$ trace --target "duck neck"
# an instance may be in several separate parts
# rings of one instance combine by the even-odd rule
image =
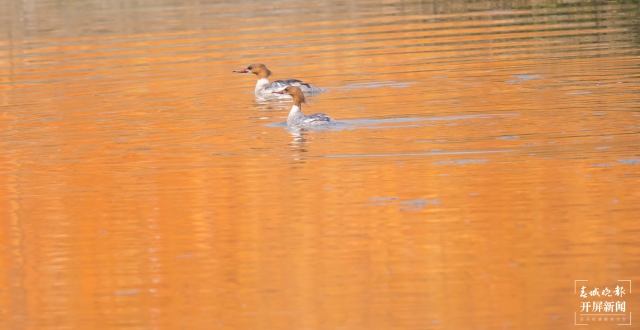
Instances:
[[[290,123],[301,117],[303,117],[303,114],[299,105],[294,104],[292,107],[287,119],[287,123]]]
[[[255,89],[255,93],[258,93],[265,89],[268,84],[269,86],[269,82],[268,78],[264,77],[266,78],[259,78],[256,85]]]
[[[293,99],[293,103],[295,107],[296,106],[300,109],[301,109],[301,105],[304,101],[305,103],[304,96],[298,94],[294,94],[292,95]]]
[[[288,124],[290,124],[299,118],[300,118],[304,116],[301,109],[302,105],[305,101],[305,100],[304,96],[300,90],[298,90],[297,93],[292,94],[293,100],[293,105],[289,114],[287,121]]]
[[[260,79],[267,79],[270,74],[270,71],[268,70],[261,70],[256,74],[259,80]]]

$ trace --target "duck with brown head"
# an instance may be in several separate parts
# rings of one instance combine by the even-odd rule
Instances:
[[[322,89],[296,79],[292,79],[278,80],[271,83],[269,82],[268,78],[272,73],[263,63],[250,64],[246,69],[238,70],[234,70],[235,73],[252,73],[256,75],[258,79],[254,92],[257,97],[265,97],[272,96],[274,92],[279,91],[289,86],[298,86],[304,94],[313,95],[326,91]]]
[[[301,111],[302,103],[305,103],[305,96],[301,89],[297,86],[289,86],[275,93],[280,94],[287,94],[293,97],[293,105],[287,119],[287,126],[309,126],[324,125],[334,123],[334,120],[327,115],[322,113],[317,113],[305,116]]]

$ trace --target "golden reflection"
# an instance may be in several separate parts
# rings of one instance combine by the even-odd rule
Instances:
[[[27,2],[5,8],[5,41],[0,41],[0,96],[3,152],[0,158],[0,200],[5,220],[0,236],[4,248],[0,263],[5,290],[0,295],[0,322],[6,329],[330,329],[370,329],[565,328],[571,325],[579,308],[572,290],[575,278],[607,284],[618,279],[638,281],[638,169],[637,30],[633,30],[639,4],[632,2],[503,1],[499,6],[492,2],[331,2],[318,8],[298,2],[265,8],[260,4],[179,3],[167,0],[154,3],[113,1],[94,6],[93,2]],[[297,76],[331,91],[308,99],[311,111],[329,113],[342,125],[328,130],[291,130],[284,125],[291,99],[255,100],[255,80],[231,74],[231,70],[255,61],[265,62],[275,73],[274,80]],[[640,303],[631,293],[626,301],[632,313]]]

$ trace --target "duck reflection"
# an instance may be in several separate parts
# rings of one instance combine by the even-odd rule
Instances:
[[[290,103],[290,98],[286,98],[281,95],[277,94],[271,94],[276,96],[270,97],[261,97],[254,99],[254,103],[257,109],[261,111],[277,111],[286,110]]]
[[[289,129],[289,132],[293,138],[293,140],[289,145],[295,148],[300,148],[301,153],[302,152],[306,152],[308,151],[304,148],[308,143],[307,138],[306,140],[304,135],[308,133],[302,128],[292,128],[294,129]]]

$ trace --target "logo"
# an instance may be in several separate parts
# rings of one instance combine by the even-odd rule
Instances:
[[[576,306],[576,312],[574,312],[574,325],[581,326],[586,326],[592,324],[616,324],[622,326],[630,326],[632,323],[632,314],[626,303],[626,296],[632,293],[632,285],[631,280],[619,280],[615,283],[609,286],[599,286],[589,285],[589,280],[574,280],[574,292],[579,299],[579,306]]]

